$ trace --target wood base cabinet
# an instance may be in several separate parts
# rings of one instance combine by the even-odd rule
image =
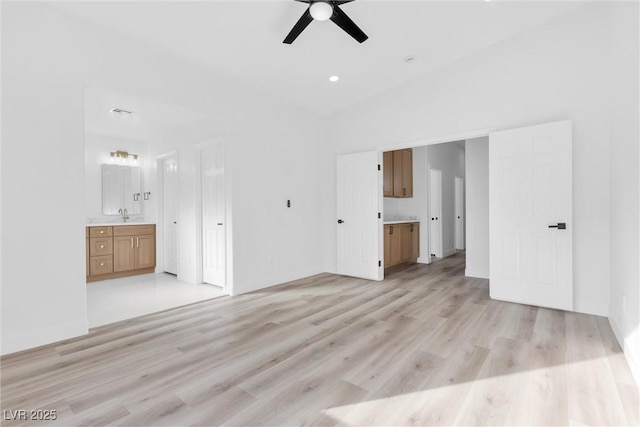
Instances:
[[[408,223],[390,224],[384,225],[384,267],[387,268],[406,263],[415,262],[420,255],[419,248],[419,222]]]
[[[124,226],[102,227],[87,227],[89,236],[87,248],[89,263],[89,268],[87,274],[87,281],[94,281],[154,272],[156,262],[155,237],[155,225],[128,225]],[[99,228],[103,230],[93,230]]]

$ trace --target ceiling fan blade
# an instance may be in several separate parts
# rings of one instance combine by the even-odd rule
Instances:
[[[287,44],[291,44],[310,23],[313,19],[310,13],[309,9],[307,9],[286,37],[283,42],[283,43]]]
[[[334,7],[334,13],[330,19],[337,25],[350,35],[360,43],[361,43],[368,39],[368,36],[335,4]]]

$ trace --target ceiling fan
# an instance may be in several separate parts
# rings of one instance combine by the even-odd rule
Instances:
[[[340,9],[340,5],[354,1],[354,0],[296,0],[310,5],[283,41],[286,44],[291,44],[313,20],[324,21],[328,19],[332,21],[360,43],[364,42],[369,37]]]

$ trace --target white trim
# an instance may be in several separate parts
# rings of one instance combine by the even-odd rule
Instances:
[[[488,273],[484,273],[476,270],[471,270],[467,268],[466,270],[465,268],[465,277],[478,278],[485,279],[489,280],[489,276]]]
[[[486,128],[484,129],[480,129],[459,133],[440,136],[419,140],[409,142],[389,144],[378,147],[378,150],[382,152],[408,148],[413,148],[436,144],[472,139],[488,136],[497,129],[493,128]]]
[[[43,328],[39,328],[24,332],[18,335],[5,335],[2,339],[2,348],[1,353],[5,355],[25,350],[29,350],[34,348],[85,335],[89,332],[89,324],[87,319],[79,321],[67,322],[62,324],[48,325]]]
[[[640,386],[640,351],[638,354],[634,354],[633,347],[627,342],[631,340],[625,339],[621,328],[616,319],[612,317],[608,317],[609,323],[616,339],[622,349],[636,383]]]
[[[609,323],[614,333],[614,335],[621,348],[624,348],[624,339],[621,328],[619,326],[616,320],[612,317],[608,317]]]
[[[443,251],[442,256],[443,254],[442,258],[445,258],[449,256],[453,255],[457,252],[456,249],[448,249],[450,250]]]

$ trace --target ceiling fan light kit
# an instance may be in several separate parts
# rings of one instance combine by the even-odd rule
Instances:
[[[294,0],[300,2],[307,3],[310,5],[283,41],[283,43],[290,45],[313,20],[324,21],[329,19],[360,43],[364,42],[368,37],[342,10],[339,6],[345,3],[351,2],[355,0],[322,0],[318,1],[306,0]]]
[[[333,6],[329,3],[321,1],[311,3],[309,7],[309,11],[314,20],[321,21],[325,21],[329,19],[333,14]]]

